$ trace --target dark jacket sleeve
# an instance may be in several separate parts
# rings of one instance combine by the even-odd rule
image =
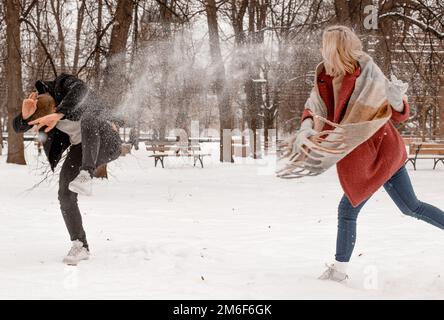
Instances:
[[[22,118],[22,114],[21,112],[18,116],[13,119],[13,123],[12,123],[14,131],[17,133],[22,133],[27,131],[32,128],[32,126],[28,124],[29,119],[25,120]]]
[[[84,82],[77,78],[73,76],[68,76],[63,82],[60,90],[63,98],[57,107],[57,113],[63,113],[67,119],[74,121],[78,121],[83,113],[86,105],[82,103],[88,91],[88,88]]]

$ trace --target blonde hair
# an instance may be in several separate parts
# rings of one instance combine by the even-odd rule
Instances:
[[[325,29],[323,33],[322,54],[324,62],[324,66],[328,75],[335,76],[345,75],[345,74],[354,72],[358,66],[358,59],[364,54],[361,41],[351,29],[345,26],[330,26]]]

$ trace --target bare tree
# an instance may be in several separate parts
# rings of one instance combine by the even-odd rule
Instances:
[[[126,61],[124,56],[130,28],[132,22],[133,4],[133,0],[118,0],[114,16],[114,23],[112,28],[111,35],[104,74],[104,88],[105,92],[109,93],[110,102],[114,105],[118,100],[116,100],[120,95],[123,89],[126,67]]]
[[[76,31],[75,44],[74,55],[72,71],[73,74],[76,74],[77,72],[79,62],[80,48],[80,40],[83,24],[85,12],[86,0],[81,0],[80,3],[78,10],[77,17],[77,24]]]
[[[365,6],[373,4],[371,0],[357,0],[353,1],[341,0],[335,0],[334,2],[335,12],[338,24],[348,25],[353,28],[358,32],[364,29],[364,24],[363,22],[365,17],[364,10]]]
[[[25,165],[26,163],[24,153],[23,134],[18,134],[14,132],[11,120],[20,113],[22,98],[23,98],[22,81],[22,70],[21,51],[20,46],[21,42],[20,29],[20,1],[16,0],[4,0],[4,4],[6,17],[7,60],[6,67],[7,95],[7,99],[8,117],[9,121],[8,126],[8,151],[7,162],[10,163]]]
[[[440,139],[444,139],[444,75],[441,75],[440,77],[440,81],[439,100],[439,125],[440,123],[439,130],[439,135]]]
[[[213,77],[213,88],[217,96],[219,110],[220,132],[220,162],[226,161],[230,162],[234,161],[231,156],[230,159],[224,158],[224,129],[232,129],[233,116],[231,108],[229,92],[227,89],[225,68],[220,46],[220,42],[218,21],[217,12],[218,11],[215,0],[207,0],[205,4],[209,34],[210,54],[211,54]]]
[[[121,56],[125,54],[125,51],[132,19],[133,0],[118,0],[115,14],[113,19],[114,23],[111,33],[111,38],[107,55],[107,61],[104,76],[104,90],[106,99],[109,104],[114,107],[119,101],[126,84],[123,80],[125,78],[126,64],[125,57]],[[107,172],[106,165],[98,168],[95,174],[98,177],[107,178]]]
[[[326,25],[345,24],[351,26],[363,41],[365,48],[387,75],[394,74],[411,84],[408,94],[413,113],[409,123],[398,128],[405,133],[420,135],[424,138],[436,138],[444,131],[443,106],[441,95],[444,52],[443,46],[444,6],[441,0],[378,0],[379,25],[377,30],[364,29],[365,6],[376,2],[369,0],[349,1],[291,0],[81,0],[74,2],[66,0],[30,0],[12,1],[3,0],[0,15],[0,50],[2,61],[15,78],[7,77],[4,68],[0,72],[0,93],[11,92],[14,103],[7,102],[0,110],[3,126],[10,124],[10,117],[17,114],[22,97],[22,90],[30,91],[36,79],[48,79],[64,71],[71,71],[108,98],[108,106],[118,106],[134,92],[134,104],[127,104],[131,111],[125,117],[130,125],[137,125],[144,130],[155,130],[157,137],[165,137],[169,128],[178,127],[188,130],[190,120],[198,118],[203,125],[218,129],[223,138],[223,129],[232,129],[235,125],[243,131],[248,128],[255,132],[263,128],[267,147],[267,130],[276,128],[282,133],[295,130],[312,83],[314,66],[322,59],[319,50],[321,32]],[[11,14],[7,18],[4,9],[13,2],[19,26],[11,27]],[[259,154],[258,139],[254,136],[250,139],[253,158]],[[203,17],[207,21],[208,33],[195,32]],[[22,71],[21,87],[17,85],[19,72],[15,65],[21,65]],[[220,146],[222,160],[223,152],[230,143],[222,140]],[[11,150],[20,153],[20,148],[11,145]],[[225,28],[227,20],[233,29]],[[206,48],[206,42],[211,46],[208,54]],[[224,161],[233,160],[227,156]]]
[[[94,87],[97,91],[98,90],[100,86],[100,61],[101,57],[100,48],[102,29],[102,14],[103,0],[97,0],[98,9],[97,18],[97,27],[95,35],[96,35],[96,41],[94,49],[94,65],[93,67],[95,80],[94,83]]]
[[[159,39],[160,53],[161,75],[161,79],[159,84],[160,102],[160,119],[159,138],[164,139],[166,135],[167,116],[168,102],[168,97],[169,65],[169,57],[168,52],[170,48],[169,43],[171,36],[171,10],[169,10],[169,0],[158,0],[159,5],[160,17],[160,35]]]
[[[57,0],[50,0],[51,9],[56,23],[57,31],[57,37],[58,55],[60,63],[60,72],[62,73],[66,72],[66,57],[65,38],[62,19],[63,17],[63,1]]]

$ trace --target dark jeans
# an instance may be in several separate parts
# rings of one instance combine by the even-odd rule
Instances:
[[[120,155],[122,142],[119,135],[112,127],[110,122],[105,120],[99,120],[97,116],[85,114],[81,120],[82,153],[82,161],[81,170],[87,170],[92,174],[98,166],[109,162],[115,159]]]
[[[386,191],[401,211],[403,213],[407,215],[429,223],[439,228],[444,229],[444,212],[436,207],[418,200],[413,189],[408,173],[404,165],[383,185]],[[356,223],[359,212],[368,200],[366,200],[354,208],[348,199],[344,194],[340,202],[338,210],[338,229],[336,249],[336,260],[342,262],[349,262],[356,242]]]
[[[94,128],[88,127],[85,131],[82,123],[82,143],[77,145],[72,145],[69,150],[60,172],[58,197],[62,214],[67,228],[70,235],[71,241],[78,240],[82,241],[85,247],[88,248],[86,236],[83,227],[81,214],[78,206],[77,193],[71,192],[68,187],[70,182],[76,178],[82,168],[92,170],[100,165],[108,163],[118,158],[121,151],[121,141],[117,132],[113,131],[109,123],[107,128],[103,123]],[[89,121],[89,126],[93,123]]]

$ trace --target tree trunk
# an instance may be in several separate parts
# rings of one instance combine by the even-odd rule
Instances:
[[[248,11],[249,15],[248,26],[248,42],[250,46],[248,50],[251,56],[255,58],[249,60],[248,67],[247,65],[248,77],[245,83],[245,91],[247,99],[247,113],[250,131],[252,130],[253,141],[250,141],[250,146],[252,150],[253,159],[259,158],[261,153],[261,148],[259,144],[261,137],[257,137],[257,132],[260,127],[260,122],[259,118],[260,114],[265,115],[266,110],[263,110],[263,101],[262,82],[256,82],[255,79],[259,79],[261,76],[261,70],[265,60],[261,51],[257,49],[263,44],[264,37],[262,29],[263,30],[265,26],[267,9],[269,4],[265,1],[250,0],[248,4]]]
[[[2,155],[3,143],[3,123],[2,114],[0,111],[0,156]]]
[[[232,113],[230,101],[230,97],[226,82],[225,68],[220,47],[220,40],[218,28],[216,0],[207,0],[205,5],[207,16],[207,21],[209,33],[209,37],[210,51],[213,68],[213,87],[215,92],[216,92],[219,110],[220,128],[220,162],[233,162],[232,156],[224,158],[224,134],[223,136],[224,129],[232,130]],[[227,136],[226,142],[230,140]]]
[[[159,0],[159,5],[161,24],[161,33],[160,40],[161,40],[159,44],[161,53],[160,58],[161,68],[162,72],[161,77],[159,92],[160,106],[160,116],[159,137],[161,140],[166,138],[166,134],[167,117],[168,113],[167,110],[169,105],[168,100],[169,67],[169,53],[170,49],[171,27],[170,25],[171,21],[171,13],[167,10],[168,4],[168,0]]]
[[[335,10],[336,16],[338,23],[351,26],[350,10],[349,7],[349,1],[345,0],[335,0],[334,3]]]
[[[102,10],[103,2],[102,0],[98,0],[97,2],[98,8],[97,24],[96,39],[96,46],[94,56],[94,75],[95,79],[94,84],[94,88],[95,90],[99,90],[100,86],[100,51],[100,35],[102,31]]]
[[[47,57],[45,51],[40,43],[30,54],[31,55],[30,59],[32,62],[32,56],[34,56],[34,72],[32,75],[32,79],[45,79],[46,77],[45,71],[46,61]],[[36,26],[36,31],[37,37],[42,38],[42,32],[44,20],[44,12],[46,12],[44,7],[40,2],[36,6],[35,14]]]
[[[55,4],[55,0],[51,0],[50,2],[52,11],[56,22],[58,38],[58,44],[60,63],[60,73],[62,73],[66,72],[66,60],[65,53],[66,55],[65,46],[65,37],[63,32],[63,28],[61,18],[62,17],[61,6],[60,0],[58,0]]]
[[[138,53],[139,35],[139,0],[135,0],[134,5],[134,13],[133,26],[133,30],[132,35],[133,33],[132,44],[132,49],[131,64],[134,65],[135,61],[135,59]]]
[[[120,54],[124,55],[126,52],[126,46],[130,27],[132,22],[133,4],[133,0],[118,0],[114,18],[114,24],[111,33],[111,37],[104,74],[104,89],[106,96],[111,100],[107,101],[114,106],[118,101],[118,97],[120,97],[124,90],[123,86],[124,84],[123,80],[125,77],[125,69],[126,61],[124,56],[119,57]]]
[[[268,69],[265,67],[264,73],[264,77],[267,82],[266,83],[265,90],[264,113],[264,149],[266,156],[269,149],[273,142],[269,140],[270,130],[274,128],[274,117],[275,105],[272,105],[272,101],[270,91],[270,86],[268,73]]]
[[[250,146],[253,158],[257,159],[258,150],[257,149],[257,139],[258,119],[259,108],[257,99],[258,95],[258,86],[254,79],[258,79],[259,75],[257,67],[257,63],[255,59],[251,59],[247,66],[248,74],[245,84],[245,88],[247,108],[247,113],[249,129],[252,131],[252,138],[250,138]],[[255,26],[255,18],[256,0],[250,0],[248,7],[249,16],[248,17],[248,41],[251,46],[252,47],[248,49],[255,58],[257,52],[255,52],[256,38],[257,36]]]
[[[336,18],[338,24],[342,24],[351,27],[358,33],[364,32],[364,26],[363,22],[365,17],[364,14],[364,6],[372,4],[372,0],[356,0],[352,1],[344,0],[335,0],[334,3]]]
[[[3,122],[6,122],[6,100],[2,100],[4,101],[0,102],[0,155],[2,155],[2,151],[4,147],[3,134],[5,123]]]
[[[105,68],[104,81],[104,91],[106,99],[110,106],[114,107],[120,102],[119,99],[122,95],[124,89],[125,67],[125,61],[124,57],[120,58],[117,56],[120,54],[125,54],[129,31],[132,21],[132,12],[133,0],[119,0],[117,4],[116,10],[114,18],[115,19],[111,34],[111,38],[107,58],[107,63]],[[105,166],[96,172],[96,177],[107,178],[107,168]]]
[[[376,62],[383,72],[384,74],[389,75],[392,70],[392,51],[394,47],[393,36],[396,32],[396,30],[393,30],[394,26],[394,21],[391,19],[383,19],[379,21],[379,28],[373,32],[378,36],[378,41],[375,46],[374,58]],[[394,6],[393,1],[388,1],[383,4],[381,8],[382,12],[389,12],[395,10]]]
[[[244,18],[248,8],[249,0],[230,0],[231,8],[231,20],[233,28],[235,39],[234,57],[237,57],[239,60],[235,62],[234,68],[237,70],[244,70],[247,66],[245,55],[246,36],[244,30]],[[241,139],[241,157],[247,157],[245,145],[246,145],[246,138],[244,132],[246,127],[245,125],[247,113],[246,106],[243,104],[241,107],[241,114],[240,119],[235,119],[236,112],[233,115],[233,121],[240,123],[241,131],[242,132]]]
[[[7,162],[23,165],[26,164],[24,153],[23,134],[16,134],[12,126],[12,119],[20,113],[23,95],[21,71],[22,71],[20,45],[21,41],[20,36],[20,0],[4,0],[4,4],[6,11],[6,31],[7,53],[6,65],[7,97],[8,123],[8,151]]]
[[[87,0],[82,0],[78,9],[77,20],[76,34],[75,43],[74,57],[72,73],[75,74],[77,73],[79,59],[80,51],[80,40],[83,23],[84,18],[85,6],[85,1]]]
[[[168,108],[167,94],[168,72],[166,59],[164,59],[164,53],[160,59],[162,60],[162,67],[163,71],[161,77],[159,89],[160,108],[159,139],[163,141],[166,137],[167,108]]]
[[[440,139],[444,139],[444,75],[441,75],[440,78],[440,89],[438,98],[439,112],[439,135]]]

